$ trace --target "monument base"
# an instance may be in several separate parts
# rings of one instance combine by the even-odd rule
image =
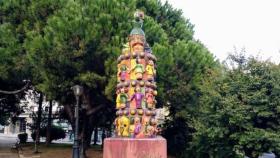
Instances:
[[[104,141],[103,158],[167,158],[167,146],[166,141],[165,139],[161,137],[157,137],[158,138],[133,139],[135,138],[106,138]]]

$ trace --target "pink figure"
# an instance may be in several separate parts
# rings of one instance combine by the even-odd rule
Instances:
[[[145,99],[146,97],[147,106],[149,109],[154,108],[154,99],[153,90],[151,89],[150,88],[146,94]]]
[[[141,127],[140,118],[139,117],[135,117],[135,121],[133,122],[135,122],[134,135],[134,136],[138,135],[141,131]]]

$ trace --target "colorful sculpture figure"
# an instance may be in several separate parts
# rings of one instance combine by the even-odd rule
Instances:
[[[143,127],[143,132],[147,137],[148,131],[147,133],[147,128],[149,125],[150,117],[148,116],[143,116],[142,119],[142,123],[141,123],[144,128]]]
[[[147,79],[151,81],[153,80],[156,73],[156,70],[154,68],[154,64],[153,60],[149,60],[148,63],[147,67],[146,65]]]
[[[140,87],[136,87],[135,90],[135,92],[131,98],[130,101],[133,101],[134,98],[136,103],[136,108],[138,109],[142,108],[142,100],[144,99],[144,95],[145,94],[141,93],[141,91]]]
[[[144,18],[144,12],[136,12],[135,15],[134,27],[130,33],[128,43],[125,44],[122,50],[122,53],[118,59],[118,71],[117,76],[118,80],[117,89],[117,96],[116,101],[117,117],[115,121],[116,131],[116,135],[119,137],[142,138],[152,138],[156,136],[157,132],[157,122],[155,118],[156,112],[155,108],[156,100],[155,96],[157,95],[155,78],[156,72],[155,66],[156,58],[152,53],[151,49],[145,38],[145,34],[141,27],[142,27]]]
[[[119,74],[120,81],[125,81],[126,77],[127,79],[128,74],[127,70],[127,66],[123,64],[122,66],[121,64],[120,70],[118,76]]]
[[[151,109],[154,108],[155,101],[153,91],[153,89],[149,88],[147,92],[145,97],[147,105],[147,108]]]
[[[135,126],[134,131],[134,136],[136,136],[140,134],[141,130],[141,125],[140,118],[139,117],[135,117],[135,121],[134,122]]]
[[[120,109],[125,108],[128,100],[128,96],[125,92],[125,89],[123,88],[122,87],[119,93],[118,93],[116,101],[117,107],[115,108]]]
[[[128,137],[129,135],[129,129],[130,121],[126,116],[122,116],[120,119],[120,135],[124,137]]]
[[[155,132],[154,127],[150,125],[147,126],[147,131],[146,136],[150,137],[154,137],[153,136]]]
[[[144,67],[143,66],[140,62],[140,59],[136,59],[136,64],[135,65],[131,70],[132,72],[133,70],[137,80],[141,80],[143,76],[144,71]]]
[[[130,121],[130,125],[129,129],[130,137],[133,138],[135,137],[135,133],[133,132],[135,132],[135,128],[134,119],[131,119]]]

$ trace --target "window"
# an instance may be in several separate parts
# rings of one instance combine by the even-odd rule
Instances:
[[[20,125],[19,132],[26,132],[26,120],[23,118],[19,120],[20,122],[19,127]]]

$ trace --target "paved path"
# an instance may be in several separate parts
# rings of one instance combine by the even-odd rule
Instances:
[[[19,158],[18,155],[18,154],[17,150],[11,150],[11,148],[16,142],[16,137],[12,136],[5,135],[1,134],[0,137],[0,158]]]
[[[0,148],[9,148],[15,144],[17,140],[17,138],[12,136],[0,135]]]
[[[39,158],[40,156],[41,155],[29,156],[24,156],[21,152],[20,155],[16,149],[11,149],[11,148],[17,141],[17,135],[5,135],[1,133],[0,134],[0,158]]]

